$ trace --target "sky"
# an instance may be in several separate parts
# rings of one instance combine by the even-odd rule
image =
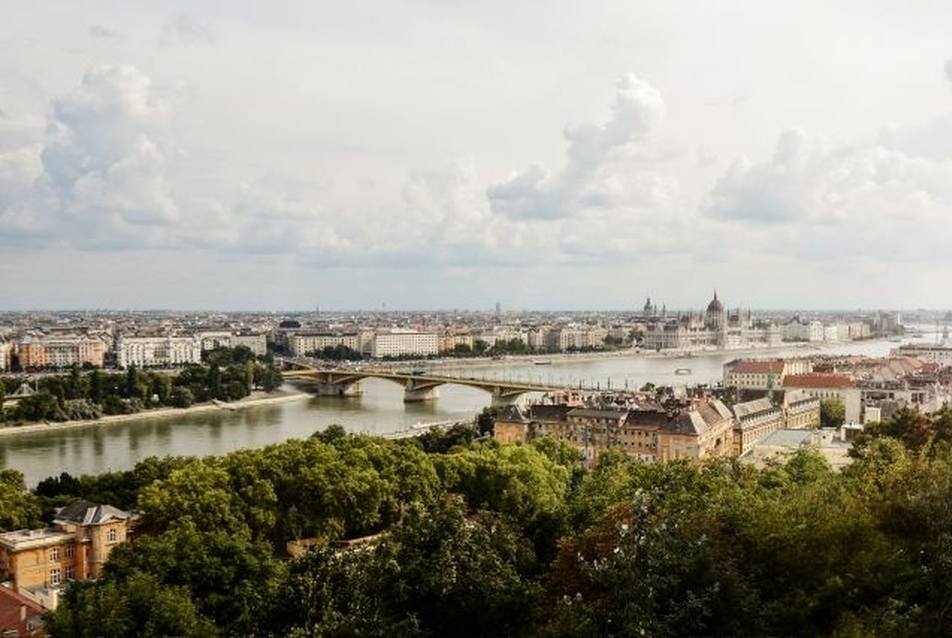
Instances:
[[[427,0],[161,2],[0,0],[0,309],[364,310],[445,309],[619,310],[641,308],[646,298],[672,309],[703,309],[714,292],[730,309],[952,309],[952,4],[946,0],[723,1],[561,0],[463,3]]]

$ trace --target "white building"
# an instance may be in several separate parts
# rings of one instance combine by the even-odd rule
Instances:
[[[376,334],[373,340],[371,351],[371,357],[376,358],[410,356],[426,356],[437,355],[439,351],[439,335],[435,333],[395,330]]]
[[[267,334],[263,332],[257,333],[243,332],[232,335],[232,347],[236,347],[243,346],[249,348],[255,356],[265,356],[267,353]]]
[[[784,341],[809,342],[820,342],[824,340],[825,332],[823,324],[819,321],[802,322],[796,319],[784,325],[782,329],[782,337]]]
[[[120,368],[124,368],[134,365],[138,367],[175,366],[193,363],[200,364],[202,351],[200,339],[194,336],[173,337],[168,336],[132,337],[120,335],[116,341],[117,363]]]
[[[289,337],[289,350],[293,356],[303,356],[313,353],[320,353],[326,348],[346,347],[356,352],[360,349],[360,339],[358,333],[300,332]]]
[[[0,373],[9,369],[11,353],[12,353],[12,343],[1,337],[0,338]]]

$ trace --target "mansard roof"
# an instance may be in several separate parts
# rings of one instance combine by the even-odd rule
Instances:
[[[690,408],[681,412],[665,426],[665,430],[674,433],[700,435],[712,428],[713,426],[726,420],[731,420],[733,416],[729,409],[720,400],[712,399],[705,401],[700,401]]]
[[[112,506],[93,503],[84,500],[80,500],[59,509],[53,520],[58,523],[69,523],[86,526],[91,525],[99,525],[118,520],[127,520],[132,518],[132,514]]]
[[[741,418],[769,410],[776,409],[768,398],[764,397],[750,401],[733,405],[734,413],[737,418]]]

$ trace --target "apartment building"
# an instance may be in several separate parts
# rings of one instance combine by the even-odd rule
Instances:
[[[846,375],[830,373],[811,373],[807,374],[786,375],[782,385],[785,390],[799,390],[803,395],[821,400],[838,398],[843,401],[845,408],[845,418],[847,423],[860,423],[862,414],[862,394],[859,388],[855,386],[852,378]]]
[[[736,404],[732,408],[736,421],[733,440],[734,454],[740,456],[746,453],[758,442],[773,432],[784,427],[784,413],[781,407],[774,405],[766,396],[755,400]]]
[[[62,336],[25,336],[16,343],[16,350],[20,368],[24,370],[34,370],[50,368],[65,369],[73,365],[103,367],[107,348],[105,343],[97,337],[77,336],[72,337]]]
[[[303,356],[312,353],[319,353],[326,348],[346,347],[358,353],[360,346],[360,338],[358,333],[311,332],[301,331],[288,337],[288,345],[290,353],[294,356]]]
[[[371,357],[376,358],[410,356],[417,356],[424,357],[438,354],[440,342],[438,333],[394,330],[389,332],[382,332],[374,335],[371,347]]]
[[[778,388],[782,385],[784,377],[790,374],[805,374],[812,371],[812,363],[806,359],[736,359],[723,365],[723,386],[728,387],[733,387],[743,390],[758,390],[763,391]]]
[[[140,367],[165,367],[201,363],[202,346],[201,339],[195,336],[132,336],[120,335],[116,341],[117,364],[121,368],[126,368],[133,365]]]
[[[267,335],[263,332],[258,333],[252,332],[237,332],[229,330],[209,331],[201,332],[196,335],[201,340],[201,348],[203,352],[223,348],[247,347],[256,356],[263,356],[267,354]]]

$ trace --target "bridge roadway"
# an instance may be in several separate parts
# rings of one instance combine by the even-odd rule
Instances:
[[[360,381],[366,378],[377,378],[389,380],[404,386],[404,402],[417,402],[438,399],[438,387],[447,384],[463,385],[480,389],[492,393],[492,406],[498,406],[518,403],[523,395],[530,392],[554,392],[564,390],[564,386],[557,386],[511,380],[501,381],[450,375],[363,368],[315,368],[306,364],[288,361],[298,369],[282,371],[283,379],[297,383],[307,391],[322,396],[357,396],[361,394]]]

